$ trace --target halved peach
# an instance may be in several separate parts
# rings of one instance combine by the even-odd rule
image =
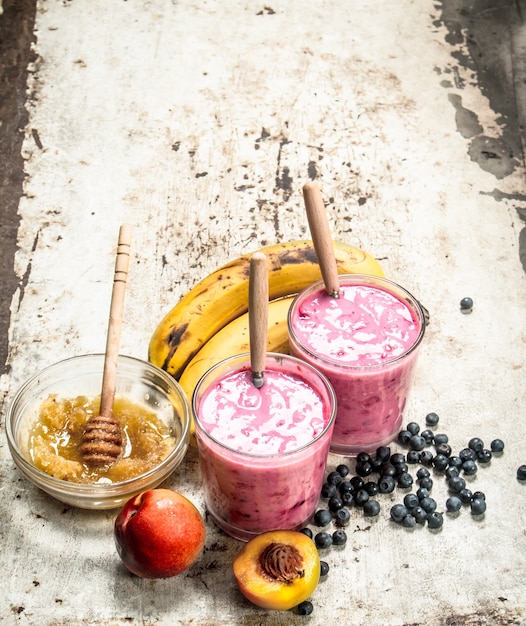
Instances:
[[[264,533],[253,538],[245,544],[233,561],[233,573],[238,586],[245,597],[258,606],[268,609],[288,610],[296,606],[311,596],[319,582],[320,574],[320,561],[318,551],[312,539],[299,531],[277,530]]]

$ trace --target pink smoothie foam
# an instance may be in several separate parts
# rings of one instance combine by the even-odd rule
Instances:
[[[308,380],[304,377],[305,365],[291,358],[279,355],[280,367],[274,363],[265,369],[264,384],[259,390],[252,384],[249,365],[232,369],[209,384],[194,405],[196,412],[196,432],[207,508],[217,524],[230,534],[244,540],[267,530],[300,528],[316,509],[324,474],[333,424],[334,405],[332,391],[327,384],[313,381],[317,373],[311,374]]]
[[[338,408],[331,446],[333,452],[347,454],[371,450],[390,441],[399,429],[412,381],[419,346],[423,333],[423,317],[418,303],[412,306],[405,300],[391,292],[388,282],[379,280],[372,284],[365,280],[347,277],[341,283],[339,299],[328,295],[322,284],[297,299],[291,308],[289,319],[291,352],[321,370],[332,384],[337,398]]]

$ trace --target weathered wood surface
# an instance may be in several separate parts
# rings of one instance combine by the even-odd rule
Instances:
[[[402,497],[383,498],[379,519],[368,520],[354,509],[346,548],[325,553],[332,570],[314,595],[313,624],[526,624],[526,491],[515,478],[516,467],[525,462],[526,277],[518,253],[525,188],[523,156],[506,149],[505,124],[481,89],[475,72],[458,61],[466,54],[466,39],[448,37],[438,4],[427,0],[274,1],[270,4],[243,1],[133,0],[126,2],[40,0],[36,22],[36,57],[28,87],[29,124],[25,131],[26,178],[16,260],[20,286],[12,301],[9,372],[1,381],[5,403],[25,379],[44,366],[68,356],[104,349],[116,233],[121,222],[133,224],[134,234],[121,352],[145,359],[150,335],[165,312],[198,280],[221,263],[268,243],[307,236],[301,189],[304,181],[316,178],[326,199],[334,236],[364,248],[380,260],[387,275],[412,290],[432,314],[406,419],[422,422],[426,413],[435,410],[457,451],[473,436],[505,439],[505,453],[480,470],[470,486],[487,494],[488,510],[480,521],[464,510],[437,532],[396,528],[388,522],[389,505]],[[66,508],[29,485],[14,468],[1,431],[1,623],[46,626],[65,624],[301,624],[308,620],[292,613],[263,612],[245,602],[237,591],[229,567],[240,544],[222,535],[209,523],[206,550],[198,565],[174,580],[147,581],[128,575],[118,560],[111,535],[115,512],[96,513]],[[166,484],[186,494],[204,511],[195,452]],[[466,295],[474,298],[474,313],[462,316],[458,302]],[[447,488],[437,477],[434,495],[443,507]],[[331,456],[330,467],[342,460]]]

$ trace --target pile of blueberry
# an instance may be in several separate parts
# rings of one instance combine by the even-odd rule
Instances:
[[[355,475],[351,477],[349,466],[341,464],[327,474],[326,480],[322,487],[321,498],[327,501],[326,508],[319,508],[314,514],[311,525],[319,529],[313,532],[309,526],[300,531],[312,538],[319,549],[326,549],[332,546],[344,546],[347,541],[346,527],[350,520],[350,507],[361,508],[365,517],[374,517],[380,513],[381,507],[378,496],[393,493],[396,488],[411,490],[403,496],[403,502],[394,504],[390,510],[390,520],[407,528],[426,525],[431,530],[441,529],[445,518],[438,508],[437,502],[432,496],[433,476],[442,475],[447,482],[449,495],[445,503],[445,510],[453,515],[464,506],[469,506],[473,516],[483,515],[486,509],[486,498],[482,491],[471,492],[464,477],[476,475],[479,464],[488,464],[494,455],[504,452],[504,442],[495,438],[487,449],[479,437],[472,437],[465,448],[454,455],[447,434],[435,433],[432,429],[438,425],[440,419],[436,413],[429,413],[425,418],[426,428],[422,430],[417,422],[412,422],[399,432],[397,442],[406,449],[408,453],[392,452],[390,446],[381,446],[373,453],[361,452],[356,457]],[[309,600],[296,607],[299,614],[308,615],[314,610]],[[329,569],[327,562],[321,560],[321,577],[327,576]],[[410,470],[410,466],[418,466],[415,480]],[[517,477],[522,480],[526,479],[526,466],[521,466],[525,477],[520,478],[518,469]],[[331,524],[336,528],[331,533],[328,529]]]

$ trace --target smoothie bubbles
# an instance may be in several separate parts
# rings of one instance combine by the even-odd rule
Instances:
[[[382,277],[354,274],[338,275],[333,258],[331,239],[321,197],[316,187],[309,182],[303,189],[309,224],[322,270],[323,280],[313,284],[299,293],[291,305],[288,316],[290,353],[312,365],[324,373],[334,388],[338,406],[330,451],[339,454],[355,454],[361,451],[372,451],[394,439],[401,425],[425,328],[425,320],[422,307],[412,295],[399,285]]]
[[[306,362],[289,355],[265,352],[267,323],[264,311],[269,304],[264,289],[251,289],[260,279],[253,280],[251,271],[250,342],[251,352],[226,359],[210,369],[197,384],[193,397],[195,428],[206,506],[215,523],[232,536],[244,541],[269,530],[299,529],[306,524],[316,509],[324,476],[336,412],[336,402],[334,392],[326,377]]]

